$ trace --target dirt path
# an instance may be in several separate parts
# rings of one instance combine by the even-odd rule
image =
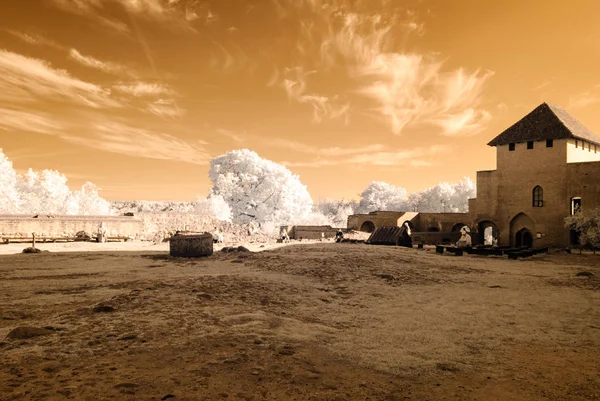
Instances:
[[[218,253],[207,259],[172,259],[163,252],[52,253],[0,256],[0,399],[89,400],[115,399],[150,400],[171,399],[178,400],[441,400],[600,400],[600,269],[597,257],[574,255],[540,256],[530,260],[513,261],[497,258],[440,256],[424,250],[344,244],[316,244],[287,247],[258,253]],[[583,270],[594,274],[590,277],[575,275]]]

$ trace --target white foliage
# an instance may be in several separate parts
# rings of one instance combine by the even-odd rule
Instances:
[[[359,210],[364,213],[367,213],[373,211],[383,211],[387,210],[392,211],[396,210],[400,211],[408,209],[407,191],[403,188],[394,186],[384,182],[375,181],[370,183],[368,187],[361,193],[361,198],[359,204]]]
[[[222,221],[226,221],[231,222],[231,209],[229,205],[221,195],[214,195],[209,197],[206,199],[198,198],[196,210],[196,213],[201,214],[205,214],[214,216],[218,219]]]
[[[464,177],[460,182],[455,184],[447,183],[440,183],[423,191],[411,194],[407,198],[405,189],[401,187],[397,187],[383,182],[373,182],[363,191],[359,205],[359,209],[360,213],[367,213],[373,211],[408,211],[438,213],[464,213],[468,211],[468,199],[476,197],[476,189],[475,185],[469,177]]]
[[[0,149],[0,213],[21,214],[70,214],[93,215],[110,215],[110,204],[99,196],[97,187],[90,182],[85,183],[79,191],[72,192],[67,183],[67,178],[56,170],[43,170],[40,174],[30,169],[23,176],[17,174],[12,165]]]
[[[12,163],[4,154],[0,148],[0,213],[12,214],[18,211],[20,204],[19,194],[17,189],[18,175],[14,169]]]
[[[263,158],[254,152],[246,149],[235,150],[211,160],[209,176],[214,186],[211,191],[211,196],[221,195],[231,208],[233,223],[247,223],[251,221],[256,221],[260,223],[271,222],[278,224],[287,224],[293,221],[302,220],[310,214],[313,202],[306,188],[300,181],[298,176],[294,174],[284,166]]]
[[[347,220],[348,216],[357,213],[359,209],[359,204],[355,201],[350,201],[331,199],[325,199],[319,201],[313,205],[313,214],[321,214],[327,219],[327,223],[333,227],[347,227]]]

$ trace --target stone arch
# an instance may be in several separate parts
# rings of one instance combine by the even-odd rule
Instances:
[[[360,231],[371,233],[375,230],[375,224],[371,221],[368,220],[363,222],[360,228]]]
[[[511,219],[510,226],[510,236],[511,246],[533,246],[534,238],[532,234],[536,232],[535,227],[535,223],[533,219],[528,215],[521,212],[516,215]],[[527,244],[524,244],[523,240],[527,240]],[[531,241],[529,241],[529,237],[531,237]]]
[[[493,221],[489,220],[483,220],[478,223],[477,227],[478,229],[478,243],[484,245],[494,245],[498,240],[500,236],[500,232],[497,225]]]
[[[451,229],[451,232],[458,232],[460,231],[462,227],[467,226],[468,228],[468,225],[463,223],[459,223],[461,222],[454,224]]]

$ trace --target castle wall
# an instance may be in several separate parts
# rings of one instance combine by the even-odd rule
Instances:
[[[107,232],[107,236],[135,236],[141,232],[142,228],[142,222],[132,217],[118,216],[61,216],[61,215],[50,217],[40,215],[37,219],[29,215],[0,215],[0,234],[7,236],[18,236],[31,237],[33,232],[37,236],[60,237],[68,236],[73,238],[77,232],[84,231],[90,234],[96,234],[101,223],[104,223]]]

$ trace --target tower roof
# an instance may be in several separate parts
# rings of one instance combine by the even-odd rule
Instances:
[[[589,130],[559,106],[543,103],[513,125],[504,131],[487,144],[490,146],[496,146],[522,142],[555,139],[580,139],[600,145],[600,137]]]

